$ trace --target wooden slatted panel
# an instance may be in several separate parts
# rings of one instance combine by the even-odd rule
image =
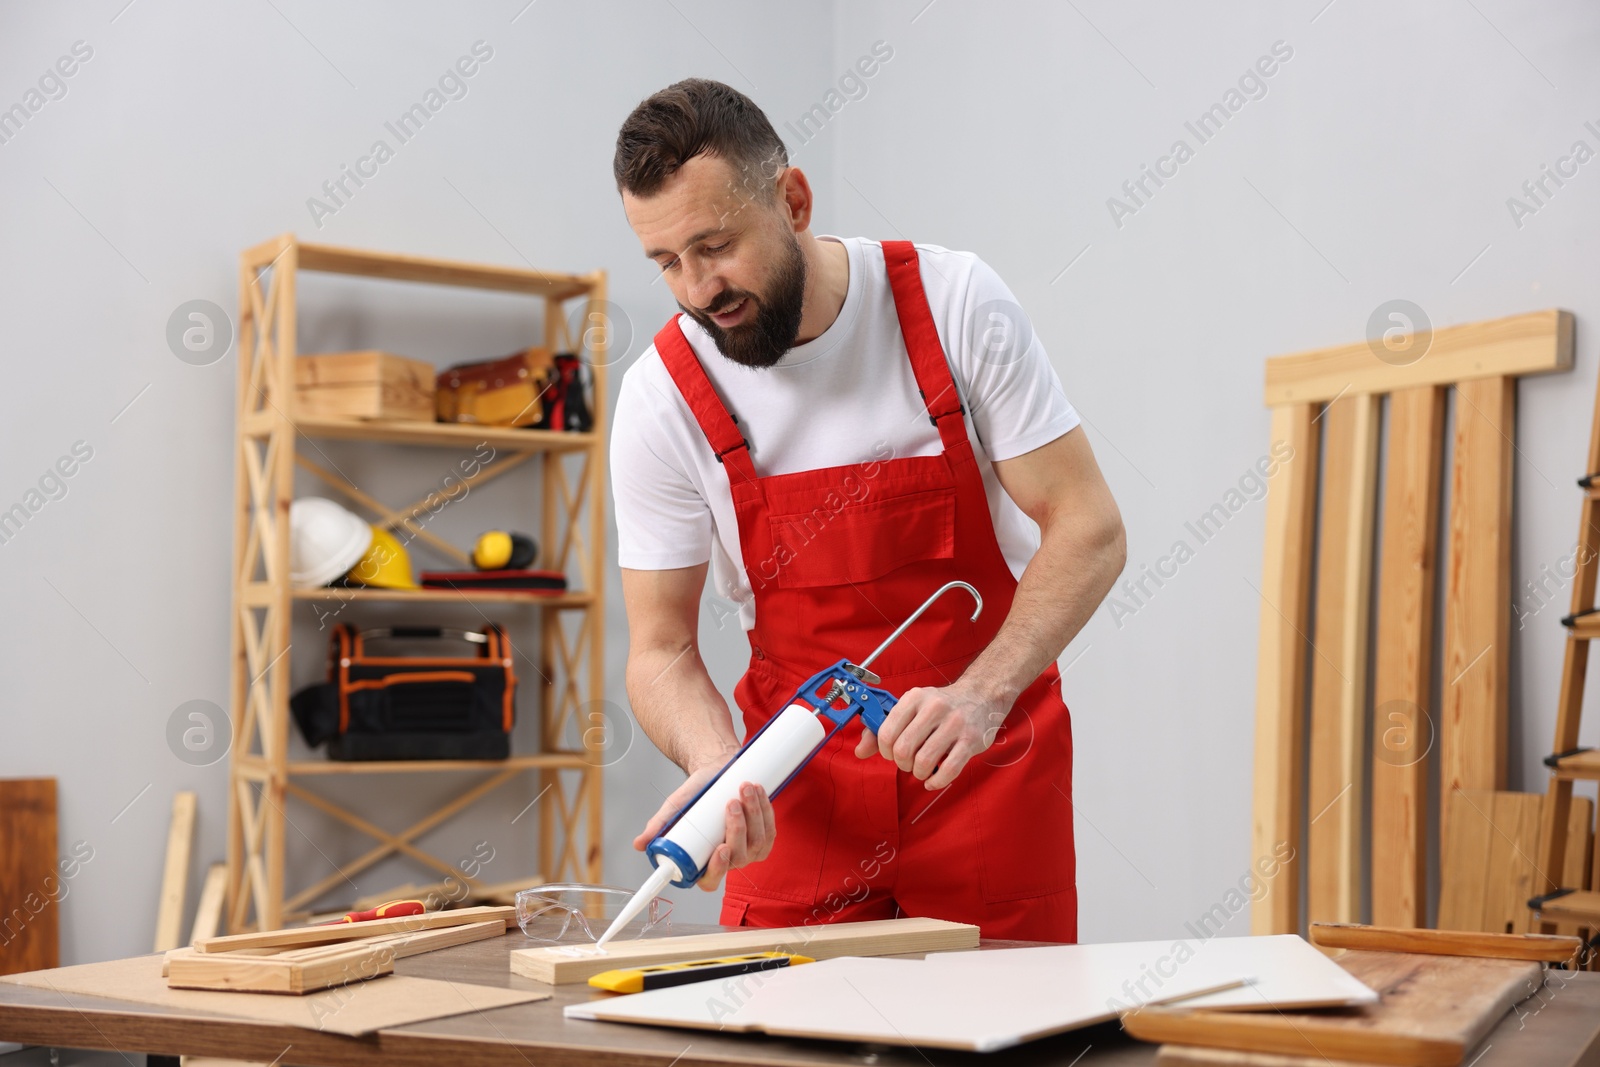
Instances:
[[[1370,590],[1380,398],[1371,394],[1346,397],[1329,405],[1323,413],[1323,469],[1316,582],[1317,600],[1313,642],[1308,799],[1310,818],[1307,846],[1307,916],[1310,921],[1354,922],[1360,919],[1362,856],[1362,802],[1365,795],[1365,742]]]
[[[1503,789],[1506,777],[1510,577],[1510,552],[1514,419],[1514,379],[1489,378],[1464,382],[1457,386],[1444,627],[1445,635],[1441,701],[1441,810],[1446,835],[1451,811],[1448,799],[1455,789]]]
[[[54,968],[59,965],[59,902],[69,893],[58,870],[57,781],[53,778],[0,780],[0,975]]]
[[[1252,844],[1252,867],[1267,885],[1267,891],[1252,903],[1252,933],[1297,933],[1302,816],[1305,804],[1300,763],[1303,755],[1306,637],[1308,630],[1312,537],[1318,464],[1313,405],[1303,404],[1273,409],[1271,427],[1271,455],[1279,462],[1268,485],[1260,618]]]
[[[1377,642],[1373,699],[1371,890],[1372,923],[1383,926],[1420,927],[1426,924],[1428,758],[1436,734],[1429,714],[1439,505],[1443,447],[1444,389],[1430,386],[1395,392],[1390,402],[1377,613]]]

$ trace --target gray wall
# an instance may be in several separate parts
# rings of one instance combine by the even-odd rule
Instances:
[[[94,52],[0,151],[0,318],[7,324],[0,506],[10,507],[78,440],[94,453],[0,552],[0,676],[7,682],[0,774],[60,777],[63,850],[82,839],[95,855],[71,883],[62,932],[69,963],[148,949],[171,792],[201,792],[196,872],[224,852],[226,763],[194,768],[172,754],[166,724],[185,701],[226,702],[234,360],[196,367],[174,358],[164,334],[174,308],[199,298],[236,312],[238,251],[285,230],[330,243],[556,269],[609,269],[613,298],[635,327],[634,355],[672,308],[623,221],[607,171],[616,125],[642,95],[690,73],[727,79],[764,105],[819,190],[818,232],[908,237],[976,251],[997,267],[1035,318],[1121,503],[1130,533],[1130,574],[1158,557],[1258,459],[1267,444],[1260,366],[1268,355],[1356,339],[1381,302],[1409,298],[1440,325],[1559,305],[1579,316],[1576,372],[1523,384],[1519,404],[1516,587],[1570,553],[1595,364],[1587,332],[1600,273],[1578,238],[1600,222],[1593,162],[1517,227],[1505,201],[1600,123],[1593,64],[1600,14],[1577,3],[1544,6],[1336,3],[1215,5],[808,3],[767,24],[734,3],[343,5],[113,1],[92,5],[11,4],[0,13],[0,106],[10,106],[79,40]],[[1252,502],[1131,617],[1100,612],[1063,659],[1079,754],[1075,792],[1085,939],[1169,936],[1220,899],[1246,870],[1261,506]],[[524,304],[506,298],[319,278],[302,284],[301,351],[385,346],[439,362],[511,351],[537,323]],[[1534,789],[1551,731],[1564,595],[1513,633],[1513,784]],[[495,54],[428,126],[320,228],[305,204],[480,38]],[[678,775],[644,740],[620,737],[606,789],[607,880],[628,885],[645,869],[626,842]],[[516,816],[535,794],[531,779],[426,839],[447,856],[494,844],[490,878],[531,870],[531,841]],[[458,456],[342,448],[329,457],[396,498],[436,483]],[[534,484],[512,477],[445,511],[435,528],[460,542],[516,513],[538,528]],[[1206,145],[1183,129],[1281,39],[1294,53]],[[297,806],[289,849],[302,878],[320,877],[363,842]],[[788,130],[880,39],[895,54],[813,138]],[[1181,137],[1197,150],[1162,189],[1117,226],[1106,202]],[[446,783],[361,780],[401,820],[438,800]],[[742,637],[706,624],[707,659],[725,691],[740,670]],[[320,671],[321,637],[308,613],[295,629],[295,684]],[[611,694],[619,700],[626,628],[613,581],[607,654]],[[367,893],[413,875],[394,863],[354,880]],[[713,919],[715,898],[679,893],[680,916]]]

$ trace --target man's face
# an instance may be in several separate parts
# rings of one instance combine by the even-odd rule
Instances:
[[[807,265],[782,200],[771,193],[777,178],[755,173],[745,177],[720,158],[701,155],[688,161],[650,198],[623,193],[624,210],[648,257],[658,264],[680,308],[703,326],[725,356],[748,367],[771,367],[792,347],[801,323]]]

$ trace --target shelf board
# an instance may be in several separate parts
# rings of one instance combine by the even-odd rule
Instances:
[[[504,589],[482,590],[430,589],[402,590],[381,588],[325,587],[293,591],[292,599],[310,601],[349,601],[354,600],[447,603],[454,602],[484,602],[519,603],[564,609],[587,608],[593,605],[593,595],[583,592],[572,592],[553,594]]]
[[[1538,911],[1540,919],[1547,921],[1573,921],[1592,926],[1595,919],[1600,918],[1600,892],[1592,891],[1575,891],[1564,896],[1555,898],[1545,903]]]
[[[493,772],[511,769],[581,769],[594,767],[583,753],[542,753],[512,757],[502,760],[432,760],[364,761],[312,760],[289,761],[286,766],[290,777],[356,773],[360,774],[467,771]]]
[[[550,452],[582,451],[597,443],[596,434],[467,424],[390,420],[358,420],[321,416],[300,415],[292,420],[298,431],[311,438],[362,440],[431,446],[468,446],[484,443],[511,450]]]
[[[434,258],[345,248],[297,241],[299,270],[335,273],[384,279],[513,292],[562,299],[589,293],[596,280],[584,275],[470,263]]]
[[[1570,639],[1592,640],[1600,637],[1600,614],[1589,614],[1575,620],[1569,631]]]
[[[1554,772],[1557,778],[1577,780],[1600,780],[1600,750],[1588,749],[1559,760]]]

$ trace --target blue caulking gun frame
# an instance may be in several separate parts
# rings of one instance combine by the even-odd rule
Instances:
[[[768,796],[774,799],[842,727],[859,713],[866,727],[877,734],[899,698],[875,685],[881,679],[866,668],[899,637],[943,594],[958,587],[965,590],[974,598],[976,606],[970,620],[976,620],[983,608],[982,597],[971,584],[955,580],[940,587],[858,665],[843,659],[810,677],[785,705],[805,704],[834,725]],[[779,717],[775,714],[760,730],[750,736],[723,768],[677,811],[644,851],[656,867],[662,859],[668,859],[684,876],[670,884],[684,889],[693,885],[703,876],[709,862],[697,864],[684,848],[667,837],[671,830]],[[832,683],[824,695],[817,695],[827,683]]]

